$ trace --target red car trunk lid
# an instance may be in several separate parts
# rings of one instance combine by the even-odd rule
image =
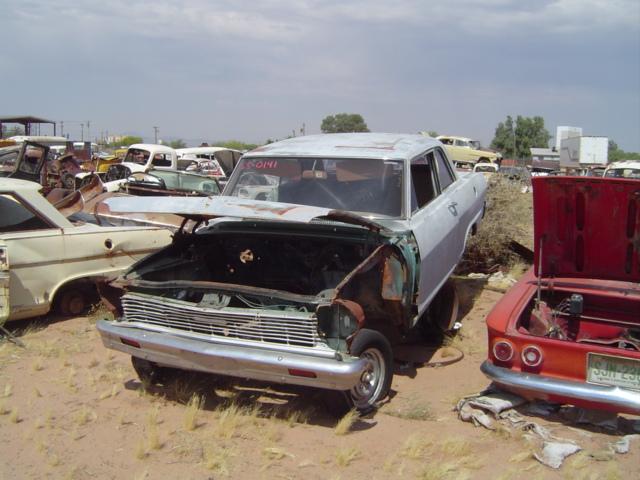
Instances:
[[[535,274],[544,277],[578,277],[635,282],[640,282],[640,182],[636,180],[580,177],[535,177],[533,183],[535,261]]]

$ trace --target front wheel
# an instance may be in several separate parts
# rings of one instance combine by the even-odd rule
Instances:
[[[389,392],[393,376],[393,357],[391,345],[387,338],[378,331],[363,328],[357,335],[351,346],[351,355],[367,360],[368,366],[358,383],[348,393],[349,402],[359,411],[365,413],[373,409]]]
[[[131,359],[132,365],[142,383],[145,385],[154,385],[163,382],[166,378],[166,369],[161,367],[154,363],[137,357],[132,356]]]

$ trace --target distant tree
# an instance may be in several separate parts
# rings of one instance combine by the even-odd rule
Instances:
[[[257,148],[258,144],[246,143],[236,140],[230,140],[224,141],[215,142],[211,145],[221,147],[238,150],[243,151],[248,151]]]
[[[614,162],[624,160],[629,160],[640,159],[640,153],[636,152],[626,152],[618,147],[617,143],[610,138],[608,148],[608,162]]]
[[[136,136],[124,136],[118,141],[113,142],[107,145],[109,147],[116,148],[122,146],[129,146],[136,143],[143,143],[143,141],[142,137]]]
[[[505,158],[530,158],[530,148],[546,148],[551,137],[544,125],[544,120],[541,116],[529,117],[518,116],[516,120],[515,125],[511,116],[507,116],[506,122],[500,122],[496,128],[494,138],[491,143],[491,147],[502,152]]]
[[[438,132],[432,130],[425,132],[431,137],[436,138],[438,136]]]
[[[182,148],[186,148],[187,145],[186,144],[182,139],[176,139],[178,140],[174,140],[168,143],[168,147],[169,146],[174,149]]]
[[[322,120],[321,129],[322,133],[358,132],[370,132],[363,118],[360,114],[355,114],[341,113],[334,115],[329,115]]]

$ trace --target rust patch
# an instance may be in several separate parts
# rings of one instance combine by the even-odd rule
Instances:
[[[337,298],[334,303],[339,305],[345,308],[356,320],[360,329],[363,327],[365,319],[364,309],[357,303],[353,301],[344,299]]]

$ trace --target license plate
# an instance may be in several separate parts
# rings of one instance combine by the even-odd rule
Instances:
[[[587,382],[621,387],[636,390],[640,390],[640,360],[630,359],[614,356],[604,355],[589,353],[587,365]]]

